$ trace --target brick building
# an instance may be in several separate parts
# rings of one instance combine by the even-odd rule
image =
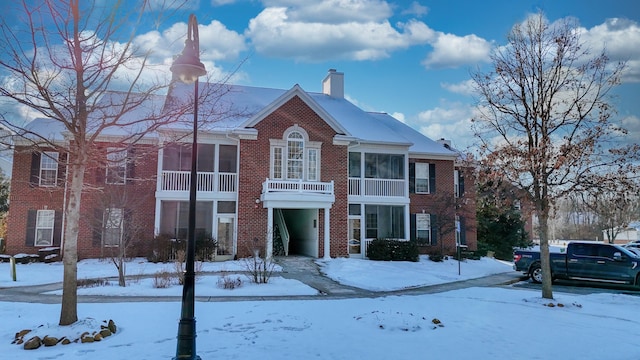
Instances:
[[[465,170],[457,164],[458,154],[444,142],[433,141],[387,114],[366,112],[344,99],[344,74],[331,69],[322,82],[322,93],[308,92],[297,85],[288,90],[201,83],[205,94],[214,87],[225,87],[215,99],[203,98],[199,113],[204,122],[198,133],[198,171],[196,236],[216,239],[218,257],[226,258],[248,256],[257,245],[271,254],[299,254],[314,257],[366,257],[366,246],[374,238],[390,238],[417,241],[422,252],[454,252],[457,244],[465,244],[472,250],[476,248],[474,191],[465,191]],[[147,256],[154,238],[161,234],[173,239],[186,239],[191,156],[190,125],[177,122],[162,127],[137,142],[121,142],[116,134],[100,137],[86,173],[78,247],[79,258],[106,256],[119,247],[125,237],[133,242],[131,255]],[[71,155],[17,142],[15,148],[7,236],[7,253],[36,253],[42,248],[64,246],[65,166]],[[161,107],[168,109],[188,97],[192,87],[176,84],[171,87]],[[33,131],[54,131],[45,118],[32,121]]]

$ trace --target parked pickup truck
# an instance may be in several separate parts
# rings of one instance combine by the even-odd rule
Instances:
[[[565,251],[550,251],[552,279],[565,279],[591,281],[621,284],[629,284],[640,288],[640,257],[621,246],[617,245],[595,242],[569,242]],[[519,249],[514,252],[514,270],[522,272],[531,278],[533,282],[540,283],[542,279],[542,273],[540,263],[540,251],[533,249]]]

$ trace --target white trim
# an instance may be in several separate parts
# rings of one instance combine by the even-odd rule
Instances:
[[[287,91],[267,106],[263,108],[238,127],[250,128],[253,127],[274,111],[279,108],[294,97],[297,96],[304,102],[320,117],[337,133],[342,134],[350,135],[346,129],[315,101],[297,84]]]

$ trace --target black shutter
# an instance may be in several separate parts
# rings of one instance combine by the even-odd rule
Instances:
[[[435,164],[429,164],[429,192],[431,193],[435,193],[436,191],[436,169]]]
[[[410,240],[413,241],[417,241],[416,226],[416,214],[410,214]]]
[[[437,223],[437,216],[432,214],[431,213],[430,218],[431,245],[437,245],[438,238],[437,233],[438,224]]]
[[[135,153],[135,148],[130,148],[127,153],[126,166],[126,183],[133,183],[133,181],[135,177],[135,160],[136,162]]]
[[[53,241],[53,246],[60,246],[61,244],[62,232],[62,225],[63,211],[57,210],[59,211],[55,211],[54,220]]]
[[[27,210],[27,224],[25,240],[25,246],[35,246],[35,237],[37,210]]]
[[[464,186],[464,177],[462,171],[459,171],[458,174],[459,193],[460,198],[461,197],[463,196],[465,187]]]
[[[100,209],[94,209],[94,217],[92,220],[92,245],[95,247],[100,247],[102,244],[103,217],[104,212]]]
[[[409,193],[415,193],[415,163],[409,163]]]
[[[66,179],[65,180],[66,171],[66,167],[67,153],[61,153],[59,154],[58,163],[58,171],[57,186],[64,186]]]
[[[461,245],[465,245],[467,244],[466,239],[466,231],[465,220],[463,217],[459,217],[460,235],[460,243]]]
[[[31,167],[30,182],[30,186],[34,187],[38,187],[39,185],[40,168],[40,164],[41,154],[38,152],[34,152],[33,154],[32,152]]]

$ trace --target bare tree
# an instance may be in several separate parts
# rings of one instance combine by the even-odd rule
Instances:
[[[98,166],[97,171],[109,179],[104,186],[96,190],[97,198],[91,223],[93,230],[93,241],[102,249],[102,256],[110,259],[118,271],[118,280],[119,286],[126,286],[126,263],[132,252],[137,246],[142,251],[150,239],[144,239],[145,234],[149,234],[153,229],[148,228],[152,220],[147,210],[155,201],[152,193],[141,190],[154,186],[155,177],[143,178],[134,176],[135,163],[143,161],[146,157],[155,155],[157,151],[157,146],[141,145],[136,147],[130,146],[126,148],[108,148],[104,150],[118,154],[122,152],[135,153],[135,156],[112,157],[111,161],[107,160],[103,166]]]
[[[128,2],[106,3],[102,6],[93,3],[81,5],[77,0],[48,0],[33,2],[24,0],[20,5],[19,16],[14,12],[3,13],[2,17],[20,16],[19,25],[8,26],[16,22],[3,18],[0,24],[0,48],[4,49],[0,61],[0,69],[6,71],[10,80],[0,84],[0,97],[12,101],[49,120],[51,129],[57,129],[66,137],[54,138],[36,131],[4,114],[0,119],[0,125],[25,142],[30,142],[35,150],[47,148],[67,155],[68,199],[66,203],[63,259],[64,265],[63,290],[60,325],[68,325],[77,322],[77,246],[80,217],[80,206],[85,174],[94,155],[94,144],[102,140],[101,136],[118,134],[118,141],[126,144],[135,142],[149,132],[178,117],[156,112],[155,102],[160,101],[156,94],[165,88],[167,81],[160,80],[146,81],[142,71],[148,68],[148,55],[135,47],[134,33],[150,3],[144,0],[137,7]],[[125,85],[121,92],[111,92],[116,87]],[[187,113],[189,107],[177,107]]]
[[[624,135],[625,131],[614,124],[611,117],[614,110],[609,101],[610,90],[618,84],[625,63],[611,63],[604,49],[594,56],[581,40],[577,25],[569,19],[550,24],[542,13],[531,16],[523,23],[514,25],[508,36],[508,44],[492,52],[492,70],[486,73],[478,71],[472,75],[480,98],[477,117],[473,121],[474,133],[480,141],[483,160],[496,177],[503,178],[525,191],[539,219],[538,235],[541,249],[541,265],[543,273],[542,298],[553,298],[549,256],[548,231],[549,215],[556,200],[567,194],[582,191],[598,183],[602,173],[613,168],[623,174],[633,170],[632,162],[638,158],[638,145],[625,146],[622,142],[611,141],[616,137]]]
[[[596,215],[597,222],[599,230],[604,232],[606,239],[609,243],[613,243],[619,233],[625,230],[631,222],[638,219],[640,207],[640,199],[638,195],[639,186],[629,179],[613,182],[605,182],[600,184],[589,191],[582,194],[582,198],[587,207]]]

